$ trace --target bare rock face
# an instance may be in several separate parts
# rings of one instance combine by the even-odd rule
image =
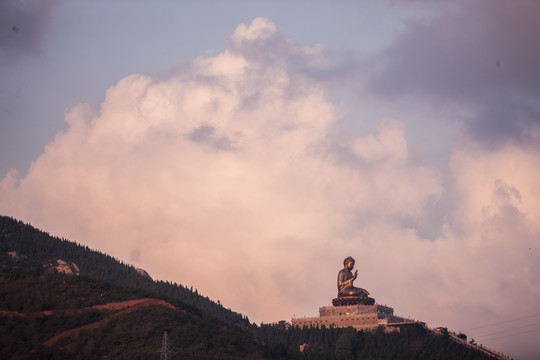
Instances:
[[[63,260],[57,258],[56,262],[52,262],[45,266],[47,268],[54,269],[60,273],[75,275],[79,275],[80,271],[77,265],[73,262],[67,262]]]
[[[7,254],[14,260],[18,261],[21,260],[26,260],[27,258],[27,256],[20,254],[14,251],[9,251]]]
[[[153,281],[153,279],[151,277],[144,269],[140,268],[136,268],[136,272],[140,275],[148,279]]]

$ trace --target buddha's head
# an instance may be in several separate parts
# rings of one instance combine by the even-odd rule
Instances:
[[[345,268],[349,269],[350,271],[354,267],[355,261],[350,255],[349,257],[345,258],[343,262]]]

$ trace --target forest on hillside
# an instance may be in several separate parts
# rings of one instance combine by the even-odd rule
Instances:
[[[215,358],[272,358],[273,347],[282,348],[281,344],[265,345],[257,342],[253,333],[234,325],[227,325],[210,315],[180,301],[144,290],[121,287],[88,277],[60,274],[52,270],[5,267],[0,272],[0,359],[93,359],[107,357],[117,359],[140,359],[157,358],[164,331],[169,333],[171,347],[180,359]],[[126,300],[156,298],[164,300],[171,306],[151,305],[132,309],[128,306],[121,308],[103,308],[108,304],[117,305]],[[73,333],[55,338],[74,329]]]
[[[11,266],[22,266],[41,267],[59,259],[75,263],[80,270],[80,274],[105,281],[117,285],[147,290],[168,296],[194,306],[229,324],[234,324],[245,327],[250,325],[248,318],[227,308],[203,295],[199,294],[197,290],[167,281],[153,281],[138,273],[134,267],[108,255],[68,240],[52,236],[27,224],[6,216],[0,216],[0,267]],[[16,260],[7,253],[14,252],[20,255]]]
[[[375,332],[358,332],[351,328],[320,329],[292,327],[284,321],[272,324],[264,324],[246,329],[224,323],[210,315],[180,301],[143,290],[115,286],[102,281],[85,277],[61,274],[50,270],[5,267],[0,272],[0,358],[13,359],[91,359],[100,358],[129,359],[157,358],[164,331],[168,333],[170,347],[178,359],[237,359],[241,358],[258,359],[487,359],[487,357],[457,344],[446,337],[429,335],[420,327],[414,325],[402,328],[400,333],[385,333],[383,327]],[[93,306],[158,296],[176,308],[155,305],[143,307],[116,317],[120,310],[96,310]],[[78,330],[49,344],[50,339],[72,329]],[[96,323],[101,325],[94,327],[84,327]]]

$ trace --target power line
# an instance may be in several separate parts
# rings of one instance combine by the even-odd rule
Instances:
[[[477,329],[489,327],[499,325],[501,324],[513,322],[525,319],[529,319],[535,317],[540,316],[540,314],[534,314],[525,317],[508,320],[496,323],[475,327],[465,329],[462,331],[467,331]]]
[[[484,341],[497,339],[509,337],[517,335],[519,335],[531,332],[540,331],[540,328],[535,328],[537,329],[532,329],[524,331],[511,334],[504,335],[488,338],[483,339],[480,341]]]
[[[533,323],[526,325],[517,327],[506,329],[499,331],[491,333],[481,334],[483,335],[477,335],[478,338],[483,337],[500,334],[502,333],[509,332],[515,330],[522,329],[534,326],[540,325],[540,322],[535,322],[537,323]]]

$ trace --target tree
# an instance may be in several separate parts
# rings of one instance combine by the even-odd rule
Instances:
[[[356,343],[357,332],[354,328],[350,327],[350,328],[345,329],[339,337],[336,342],[335,351],[335,355],[337,360],[351,360],[355,358],[357,348]]]

